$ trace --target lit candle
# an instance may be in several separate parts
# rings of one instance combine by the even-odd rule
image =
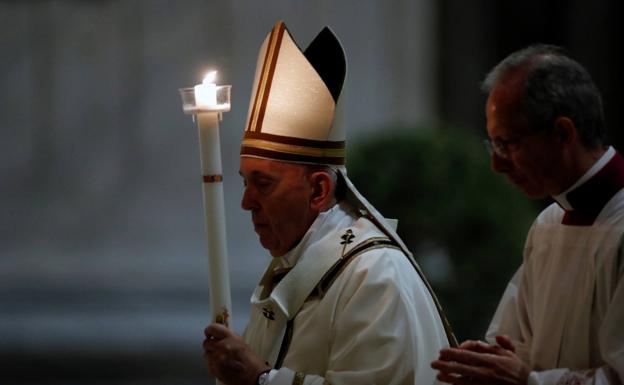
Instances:
[[[204,214],[207,248],[211,315],[212,321],[229,326],[229,319],[231,315],[231,299],[225,226],[225,215],[219,129],[219,121],[222,112],[230,111],[230,86],[219,86],[215,84],[216,71],[212,71],[204,79],[202,83],[191,88],[180,89],[184,113],[196,116],[198,128],[201,166],[203,182],[202,186]]]
[[[216,107],[217,103],[217,87],[215,83],[216,71],[210,71],[204,78],[202,84],[194,86],[195,97],[197,108],[212,108]]]

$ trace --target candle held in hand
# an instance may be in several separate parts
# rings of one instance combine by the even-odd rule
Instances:
[[[198,126],[202,181],[203,203],[208,257],[210,302],[212,322],[217,322],[228,326],[231,315],[231,301],[227,252],[227,241],[225,223],[225,212],[223,192],[223,182],[219,130],[219,122],[222,113],[230,110],[230,85],[216,85],[216,71],[211,71],[203,80],[202,84],[190,87],[179,89],[184,113],[188,115],[193,115]]]

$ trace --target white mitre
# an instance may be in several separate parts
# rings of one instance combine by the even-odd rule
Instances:
[[[278,22],[267,37],[260,49],[246,127],[240,155],[303,163],[335,165],[345,165],[345,132],[341,129],[337,129],[332,125],[338,97],[342,88],[346,71],[346,63],[343,50],[337,38],[326,26],[303,53],[293,40],[283,22]]]
[[[336,105],[346,74],[346,61],[344,51],[338,39],[328,27],[324,28],[303,52],[293,40],[284,23],[280,21],[273,28],[260,48],[246,126],[241,146],[241,157],[253,157],[288,162],[323,165],[331,167],[343,178],[346,189],[345,197],[360,213],[373,221],[411,257],[410,253],[396,233],[395,227],[387,220],[360,194],[346,175],[345,131],[339,125],[333,126]]]

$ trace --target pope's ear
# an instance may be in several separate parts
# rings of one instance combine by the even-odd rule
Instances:
[[[328,173],[324,171],[319,171],[311,174],[310,179],[313,189],[313,193],[311,199],[311,204],[313,208],[322,211],[328,208],[328,207],[333,200],[335,187],[334,185],[334,181]]]
[[[561,116],[556,118],[554,122],[554,131],[553,133],[557,141],[563,145],[572,143],[577,140],[577,129],[573,121],[569,118],[565,116]]]

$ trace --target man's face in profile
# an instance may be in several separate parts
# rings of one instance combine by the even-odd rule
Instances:
[[[314,190],[305,166],[297,164],[276,161],[249,157],[241,157],[239,174],[243,177],[244,191],[241,206],[244,210],[251,211],[253,225],[263,247],[269,250],[272,256],[282,256],[298,243],[316,217],[310,205]]]
[[[522,115],[520,107],[520,79],[510,78],[494,88],[490,94],[486,107],[487,129],[488,137],[502,148],[503,155],[494,151],[491,160],[491,166],[494,171],[505,174],[509,181],[517,187],[527,196],[531,198],[540,198],[550,195],[555,195],[561,192],[558,184],[557,155],[557,147],[551,138],[548,131],[538,130]]]

